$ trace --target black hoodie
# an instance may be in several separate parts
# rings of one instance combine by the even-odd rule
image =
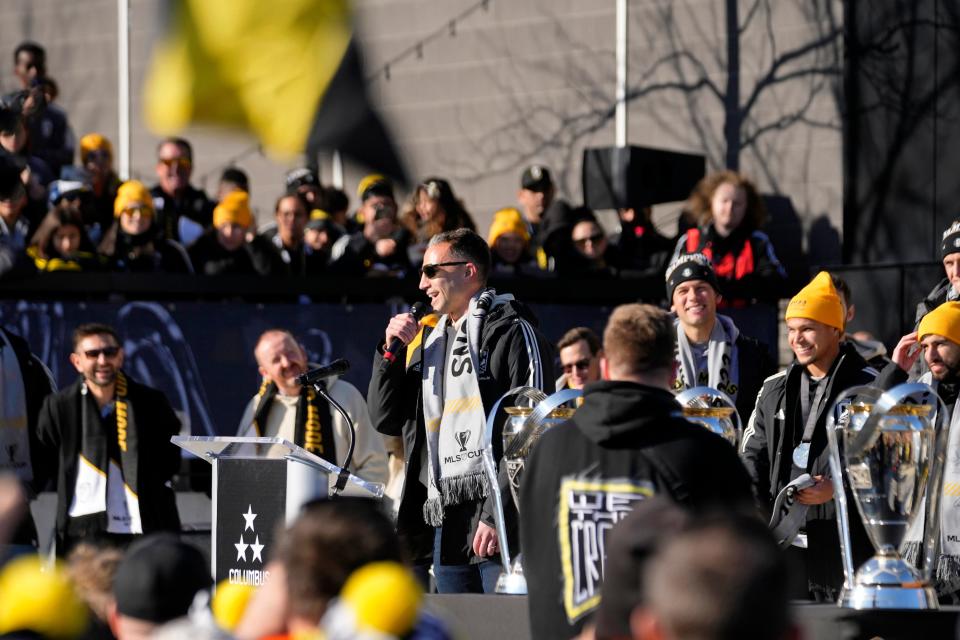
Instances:
[[[535,446],[525,468],[520,490],[521,548],[528,586],[531,629],[533,638],[568,638],[577,634],[598,603],[608,534],[613,525],[627,515],[636,501],[662,494],[693,508],[749,505],[752,500],[750,480],[733,447],[703,427],[683,419],[674,397],[666,390],[624,381],[603,381],[586,386],[584,402],[570,421],[550,429]]]

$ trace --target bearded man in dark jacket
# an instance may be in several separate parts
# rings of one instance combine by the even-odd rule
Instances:
[[[52,464],[58,468],[57,485],[56,542],[58,555],[63,555],[81,539],[125,545],[139,535],[162,531],[179,532],[180,526],[174,493],[169,483],[180,466],[180,451],[169,439],[180,432],[180,423],[162,392],[138,383],[123,372],[123,351],[115,330],[107,325],[85,324],[74,331],[74,350],[69,359],[80,375],[76,383],[46,398],[39,417],[38,440]]]
[[[499,295],[485,285],[491,262],[488,244],[473,231],[460,229],[434,235],[427,248],[419,282],[437,316],[424,318],[422,330],[411,313],[392,317],[377,352],[367,398],[373,425],[383,435],[403,436],[406,461],[406,476],[397,519],[398,530],[414,560],[424,569],[431,556],[439,592],[492,591],[501,569],[497,554],[499,548],[481,458],[486,417],[498,399],[516,386],[532,386],[552,393],[554,385],[552,346],[537,329],[532,314],[510,295]],[[382,367],[385,347],[396,339],[407,345]],[[501,442],[502,422],[494,428],[494,443]]]
[[[792,299],[785,314],[789,343],[797,359],[786,370],[768,378],[764,383],[741,443],[741,456],[751,476],[761,509],[768,518],[778,494],[793,480],[807,472],[816,484],[797,492],[797,507],[807,510],[798,520],[800,529],[784,537],[778,525],[774,531],[783,546],[793,542],[790,553],[798,554],[806,572],[811,597],[816,600],[835,601],[844,581],[827,444],[827,420],[832,411],[836,421],[840,421],[843,408],[834,406],[839,395],[848,388],[873,383],[878,372],[865,361],[852,346],[842,341],[844,333],[844,307],[828,272],[821,272]],[[874,553],[859,516],[855,511],[850,519],[855,567],[867,560]],[[852,506],[854,502],[851,494],[846,503]]]
[[[638,502],[660,494],[691,508],[751,509],[752,497],[749,478],[733,447],[707,429],[683,419],[669,388],[673,365],[675,331],[670,314],[650,305],[629,304],[615,308],[604,332],[600,382],[586,384],[584,402],[571,420],[548,430],[536,444],[526,464],[520,489],[521,549],[529,595],[531,638],[568,638],[578,634],[599,603],[605,560],[604,551],[610,529],[628,514]]]

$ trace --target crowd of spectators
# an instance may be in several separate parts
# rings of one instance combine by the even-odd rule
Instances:
[[[771,302],[782,295],[786,275],[767,236],[760,230],[765,220],[764,206],[748,177],[729,171],[707,176],[693,190],[678,236],[667,238],[653,225],[649,206],[619,209],[619,229],[606,229],[592,209],[562,200],[549,167],[534,164],[523,170],[515,203],[506,198],[484,234],[449,180],[434,175],[417,182],[405,203],[389,178],[374,174],[359,181],[354,200],[343,190],[322,184],[315,166],[289,170],[284,185],[277,185],[273,216],[259,225],[249,203],[250,180],[241,167],[224,167],[214,198],[192,183],[195,149],[183,138],[163,138],[156,147],[156,184],[122,183],[114,168],[114,146],[102,133],[84,132],[77,144],[65,112],[56,104],[56,83],[48,76],[44,48],[28,41],[15,50],[15,70],[22,87],[0,102],[0,278],[49,271],[150,272],[276,276],[384,276],[415,279],[428,241],[438,233],[466,227],[487,237],[493,253],[493,275],[496,279],[567,277],[604,279],[662,276],[672,256],[695,252],[710,255],[726,290],[726,305],[744,306],[754,299]]]

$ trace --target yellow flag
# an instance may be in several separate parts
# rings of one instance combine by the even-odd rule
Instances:
[[[338,0],[174,0],[168,31],[155,48],[144,90],[147,125],[158,135],[173,135],[192,123],[220,124],[251,131],[271,154],[286,158],[321,147],[340,148],[348,154],[397,178],[404,176],[382,124],[368,104],[359,57],[352,42],[352,27],[349,2]],[[372,149],[355,149],[354,137],[364,138],[363,148],[370,144],[371,127],[384,137],[389,159]],[[330,113],[340,122],[322,121]],[[339,104],[346,102],[351,104],[349,111]]]

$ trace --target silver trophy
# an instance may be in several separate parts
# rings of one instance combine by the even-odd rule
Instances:
[[[679,393],[676,397],[676,401],[681,405],[684,417],[693,422],[701,424],[709,430],[727,440],[732,446],[737,447],[739,435],[742,431],[742,424],[734,402],[728,395],[714,388],[705,386],[698,386]]]
[[[503,498],[499,485],[498,473],[494,449],[494,427],[501,405],[505,402],[527,401],[529,406],[507,406],[503,409],[508,415],[502,433],[503,463],[506,468],[515,505],[519,508],[519,484],[525,460],[536,441],[549,428],[573,416],[574,409],[565,409],[563,405],[582,396],[582,390],[566,389],[548,397],[540,390],[530,387],[519,387],[510,390],[495,403],[487,419],[484,441],[483,461],[494,504],[494,511],[503,570],[496,584],[496,593],[519,595],[527,593],[526,581],[523,573],[520,555],[513,559],[509,550],[504,517]]]
[[[939,535],[940,505],[949,423],[947,409],[932,388],[924,384],[912,383],[900,385],[884,393],[875,387],[854,387],[840,395],[828,418],[828,446],[845,580],[837,605],[857,609],[937,609],[938,604],[931,578]],[[876,554],[854,571],[849,523],[850,512],[844,487],[845,477]],[[923,512],[923,546],[918,555],[918,569],[901,557],[899,551],[908,530]]]

